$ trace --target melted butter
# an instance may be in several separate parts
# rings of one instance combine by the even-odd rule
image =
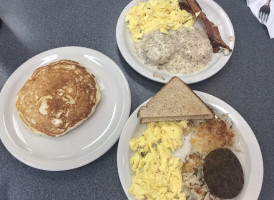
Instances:
[[[51,99],[53,98],[49,95],[47,96],[40,97],[42,98],[40,100],[41,104],[40,102],[39,112],[43,115],[47,115],[48,114],[47,109],[49,107],[47,103],[47,99]]]
[[[51,120],[52,123],[56,126],[57,126],[62,123],[62,120],[60,119],[55,118]]]

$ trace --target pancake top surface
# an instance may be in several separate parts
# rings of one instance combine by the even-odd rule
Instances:
[[[27,127],[34,132],[51,136],[57,136],[65,134],[68,131],[76,127],[93,113],[100,99],[100,93],[96,81],[95,76],[86,71],[86,69],[76,62],[69,60],[61,60],[36,69],[30,78],[20,90],[17,97],[16,106],[20,117]]]

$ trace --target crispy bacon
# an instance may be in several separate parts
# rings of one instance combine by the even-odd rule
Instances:
[[[179,4],[181,9],[184,9],[189,12],[192,11],[191,13],[193,14],[195,13],[199,13],[198,17],[203,21],[206,27],[207,34],[211,43],[213,50],[214,53],[219,52],[221,47],[227,49],[231,52],[232,51],[229,47],[229,46],[225,44],[220,35],[220,33],[217,26],[213,23],[207,18],[205,13],[203,12],[198,3],[194,0],[186,0],[188,4],[188,5],[185,4],[181,2]]]
[[[192,10],[189,6],[189,5],[182,2],[179,2],[179,5],[181,10],[185,10],[190,13],[194,15],[193,11]]]

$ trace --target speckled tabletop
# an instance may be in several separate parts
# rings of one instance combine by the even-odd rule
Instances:
[[[0,0],[0,18],[4,21],[0,30],[0,88],[2,88],[9,77],[22,63],[39,53],[54,48],[64,46],[82,46],[97,50],[110,57],[123,71],[129,83],[132,97],[131,113],[144,101],[155,94],[164,85],[144,78],[130,67],[123,58],[116,44],[115,29],[118,18],[124,7],[128,4],[129,0],[110,1],[106,0],[83,0],[71,1],[61,0],[57,1],[51,0],[46,1],[38,0]],[[225,101],[238,111],[247,121],[254,132],[261,148],[264,164],[264,181],[259,199],[266,200],[273,200],[274,164],[274,76],[274,39],[270,40],[266,28],[258,22],[246,5],[246,0],[215,0],[225,10],[233,23],[236,39],[234,51],[230,60],[219,73],[204,81],[189,86],[193,89],[205,92],[215,96]],[[93,162],[77,169],[67,171],[55,172],[44,171],[32,168],[15,159],[0,142],[0,200],[16,200],[83,199],[126,199],[118,177],[116,160],[117,146],[117,141],[114,146],[102,156]]]

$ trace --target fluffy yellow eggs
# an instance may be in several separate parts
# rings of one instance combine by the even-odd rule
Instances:
[[[178,0],[150,0],[145,2],[141,2],[138,0],[138,5],[131,7],[125,18],[133,38],[133,41],[136,42],[142,38],[144,34],[157,30],[159,30],[164,33],[168,33],[168,30],[177,30],[182,27],[192,27],[195,22],[195,16],[194,16],[186,11],[180,9]]]
[[[156,199],[161,199],[170,200],[172,199],[185,200],[185,194],[182,190],[182,177],[181,173],[182,167],[182,163],[179,158],[172,155],[171,151],[173,152],[182,146],[182,136],[183,130],[181,130],[187,126],[187,121],[178,122],[152,122],[148,124],[142,136],[132,139],[129,144],[132,151],[137,152],[131,157],[130,162],[134,174],[132,177],[132,183],[128,191],[137,199],[145,199],[149,200]]]

